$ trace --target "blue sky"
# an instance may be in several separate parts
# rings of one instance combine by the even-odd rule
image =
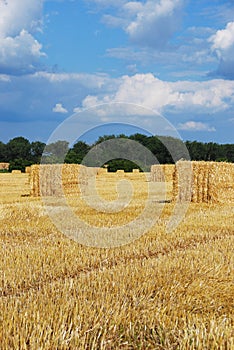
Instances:
[[[5,142],[14,137],[22,135],[30,140],[47,140],[56,127],[73,114],[94,106],[105,103],[102,113],[97,113],[98,117],[92,112],[83,119],[83,130],[91,128],[96,125],[109,122],[124,122],[134,124],[152,132],[156,130],[157,113],[163,115],[174,127],[184,140],[212,141],[222,143],[233,143],[234,109],[234,1],[206,0],[146,0],[142,1],[112,0],[0,0],[0,140]],[[139,113],[134,109],[134,119],[128,108],[120,111],[118,102],[139,105]],[[142,108],[150,112],[144,115]],[[164,134],[168,134],[167,127]]]

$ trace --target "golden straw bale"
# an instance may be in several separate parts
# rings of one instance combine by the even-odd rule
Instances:
[[[9,167],[10,163],[2,162],[0,162],[0,170],[9,170]]]
[[[31,171],[31,166],[27,166],[26,168],[25,166],[25,173],[28,173],[28,175]]]
[[[162,165],[158,164],[156,164],[151,166],[151,173],[150,171],[151,177],[151,181],[156,182],[162,182],[166,181],[164,179],[164,174]]]
[[[193,183],[192,170],[191,162],[189,161],[178,161],[174,169],[173,178],[173,199],[178,201],[183,202],[191,201]]]
[[[30,192],[31,196],[36,197],[40,196],[39,176],[39,165],[33,165],[31,166],[30,179]]]
[[[151,177],[151,181],[156,182],[172,182],[173,180],[173,176],[175,165],[173,164],[156,164],[151,166],[151,173],[150,171]]]
[[[105,174],[109,171],[108,170],[107,168],[92,168],[94,169],[98,169],[97,172],[98,175]]]
[[[228,202],[233,203],[234,201],[234,163],[218,162],[210,162],[210,177],[209,181],[210,193],[210,202],[217,202],[224,203]]]
[[[215,203],[230,202],[234,202],[234,164],[221,162],[215,162],[195,161],[191,162],[179,161],[176,165],[175,171],[173,177],[173,199],[178,200],[182,202],[191,200],[194,203],[206,203],[210,202]],[[191,168],[191,173],[189,171],[189,163]],[[189,179],[189,172],[191,174]]]
[[[173,180],[173,175],[175,167],[175,165],[173,164],[164,164],[163,166],[163,170],[164,174],[165,182],[172,182]]]
[[[120,175],[125,173],[124,170],[120,169],[116,171],[116,174],[120,174]]]

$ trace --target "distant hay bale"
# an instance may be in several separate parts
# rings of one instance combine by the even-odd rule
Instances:
[[[135,173],[139,173],[141,171],[138,169],[133,169],[132,172]]]
[[[0,170],[9,170],[9,167],[10,163],[2,162],[0,162]]]
[[[116,174],[118,175],[122,175],[126,172],[124,170],[120,169],[116,171]]]
[[[12,172],[10,173],[15,174],[21,174],[21,170],[12,170]]]
[[[173,199],[182,202],[190,201],[194,203],[211,203],[234,202],[234,164],[213,162],[197,161],[190,162],[188,161],[178,161],[176,165],[173,177]]]
[[[109,171],[108,170],[107,168],[94,168],[92,169],[96,169],[98,175],[105,174]]]
[[[80,186],[83,186],[81,190],[84,190],[85,186],[88,186],[90,180],[97,175],[98,168],[87,167],[77,164],[45,164],[41,165],[35,165],[31,166],[30,181],[31,195],[35,197],[44,196],[55,196],[80,195]]]
[[[156,164],[151,166],[151,173],[150,171],[151,177],[151,181],[156,182],[172,182],[173,180],[173,176],[175,165],[173,164]]]
[[[26,173],[30,174],[31,170],[31,166],[27,166],[26,168],[25,166],[25,173]]]

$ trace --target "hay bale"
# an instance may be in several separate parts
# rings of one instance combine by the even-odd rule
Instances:
[[[152,165],[151,168],[150,177],[151,181],[156,182],[164,182],[164,175],[162,167],[160,164],[154,164],[156,165]]]
[[[132,172],[135,173],[139,173],[141,171],[138,169],[133,169]]]
[[[191,201],[195,203],[208,203],[210,199],[209,186],[209,176],[210,166],[209,162],[201,161],[199,162],[192,162],[192,192]]]
[[[90,183],[88,182],[94,178],[99,170],[96,168],[86,167],[82,165],[76,164],[54,164],[52,165],[48,164],[44,165],[34,165],[31,167],[30,178],[31,196],[37,197],[41,195],[46,196],[80,195],[80,187],[78,186],[83,186],[82,189]]]
[[[173,177],[175,165],[173,164],[156,164],[151,166],[151,173],[150,171],[151,177],[151,181],[156,182],[173,182]]]
[[[187,161],[178,161],[174,169],[173,176],[173,189],[172,194],[173,200],[177,200],[180,202],[190,202],[191,200],[193,183],[193,179],[191,175],[191,162]]]
[[[171,182],[173,181],[173,177],[175,166],[174,164],[164,164],[162,167],[164,174],[165,183],[166,182]]]
[[[2,162],[0,162],[0,170],[9,170],[9,167],[10,163]]]
[[[126,172],[124,170],[120,169],[116,171],[116,174],[118,175],[122,175]]]
[[[25,173],[26,173],[30,174],[31,170],[31,166],[27,166],[26,168],[25,166]]]
[[[15,174],[21,174],[21,170],[12,170],[12,172],[10,173]]]
[[[61,176],[62,165],[60,164],[53,165],[49,164],[44,165],[31,165],[30,180],[31,195],[35,197],[44,196],[54,196],[52,195],[60,196],[63,194],[62,189],[62,174]]]
[[[97,169],[97,173],[98,175],[105,174],[109,171],[108,170],[107,168],[94,168],[92,169]]]
[[[180,161],[176,163],[175,171],[173,177],[173,199],[183,202],[190,201],[194,203],[215,203],[234,202],[234,164],[213,162],[197,161],[190,162]],[[189,179],[189,165],[192,171]]]
[[[209,191],[210,197],[210,202],[217,203],[234,203],[234,163],[218,162],[211,162],[210,165]]]
[[[31,196],[35,197],[39,197],[40,195],[40,187],[39,176],[40,166],[38,165],[32,165],[31,167],[30,178],[29,183],[30,181],[30,192]]]

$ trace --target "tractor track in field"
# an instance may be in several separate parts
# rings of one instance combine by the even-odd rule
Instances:
[[[37,281],[22,287],[20,290],[11,287],[1,290],[0,291],[0,298],[15,297],[19,297],[29,292],[36,292],[40,290],[45,286],[50,283],[59,282],[57,281],[68,279],[73,279],[77,278],[81,275],[96,272],[100,272],[108,270],[112,268],[120,266],[122,264],[133,263],[134,261],[147,260],[159,257],[167,256],[174,252],[179,252],[187,250],[193,250],[203,245],[216,241],[225,239],[234,236],[234,230],[230,232],[222,232],[222,234],[210,235],[209,234],[202,236],[201,235],[191,236],[189,238],[182,241],[178,240],[173,244],[168,245],[156,251],[148,251],[144,253],[138,254],[134,254],[125,256],[115,259],[105,259],[88,267],[83,267],[77,268],[75,272],[69,273],[64,273],[60,276],[48,277],[43,280]]]

